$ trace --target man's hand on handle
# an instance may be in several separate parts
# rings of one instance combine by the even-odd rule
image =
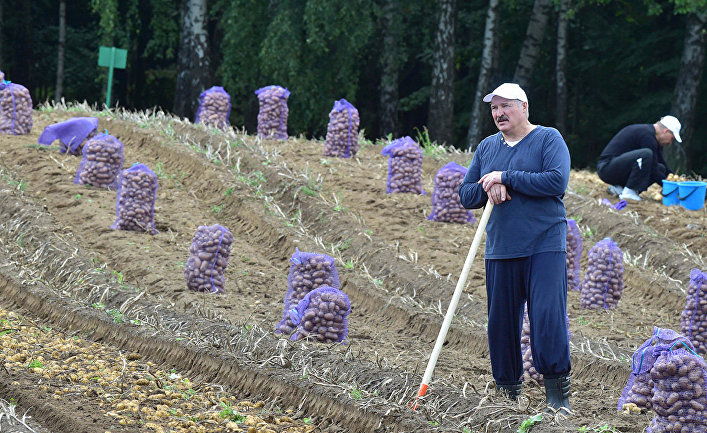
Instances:
[[[512,199],[505,185],[501,183],[502,171],[494,171],[484,175],[478,182],[487,194],[490,201],[494,204],[499,204]]]

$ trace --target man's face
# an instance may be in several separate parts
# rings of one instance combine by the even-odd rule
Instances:
[[[672,143],[674,139],[674,135],[671,131],[666,128],[659,128],[659,132],[657,136],[657,140],[660,145],[664,146],[668,145]]]
[[[518,126],[526,122],[527,118],[524,111],[525,103],[518,100],[507,99],[499,96],[494,96],[491,101],[490,105],[494,123],[501,132],[507,132],[511,131]]]

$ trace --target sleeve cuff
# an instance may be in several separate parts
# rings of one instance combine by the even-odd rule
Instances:
[[[503,171],[501,177],[501,183],[508,187],[511,187],[510,180],[509,172],[507,171]]]

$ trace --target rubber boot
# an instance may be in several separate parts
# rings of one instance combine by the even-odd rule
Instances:
[[[516,382],[518,383],[499,385],[498,383],[495,388],[500,391],[504,395],[515,402],[521,391],[522,382]]]
[[[546,391],[546,403],[548,407],[547,413],[556,413],[558,412],[567,415],[571,414],[571,408],[569,403],[570,385],[570,379],[567,375],[552,379],[544,378],[544,383]]]

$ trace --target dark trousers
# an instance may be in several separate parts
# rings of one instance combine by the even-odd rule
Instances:
[[[517,383],[523,374],[523,366],[520,341],[524,312],[524,305],[527,300],[530,323],[530,338],[532,355],[535,367],[546,378],[552,379],[568,374],[571,368],[566,317],[567,287],[566,252],[548,252],[533,255],[529,257],[509,259],[489,259],[485,260],[489,319],[488,328],[489,349],[493,376],[498,385],[505,385]]]
[[[654,173],[652,170],[654,156],[652,151],[648,148],[631,151],[607,160],[599,161],[597,165],[597,173],[602,180],[608,184],[625,186],[639,193],[644,191],[654,182],[659,182],[666,177],[667,173],[666,167],[663,164],[657,163],[658,168]],[[640,164],[636,161],[641,160]]]

